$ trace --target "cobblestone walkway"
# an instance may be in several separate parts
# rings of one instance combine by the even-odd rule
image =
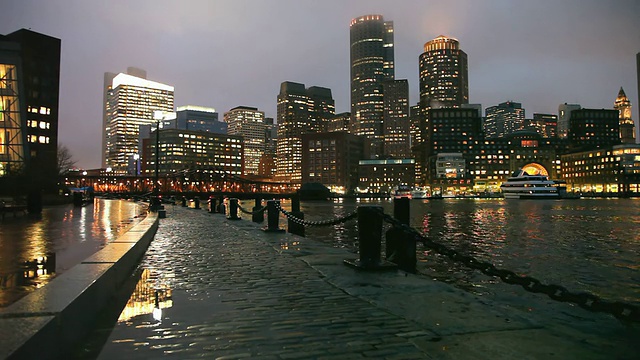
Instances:
[[[397,271],[385,272],[364,272],[343,265],[343,260],[357,255],[312,240],[283,233],[265,233],[249,220],[231,221],[219,214],[210,214],[205,211],[171,206],[141,264],[147,275],[143,278],[141,311],[116,324],[98,359],[149,359],[169,357],[180,359],[210,358],[215,359],[467,359],[640,359],[640,329],[633,324],[623,324],[609,315],[590,312],[505,284],[502,293],[510,296],[479,296],[443,283]],[[170,297],[160,296],[158,307],[163,309],[161,320],[154,320],[148,301],[156,289],[172,291]]]
[[[253,224],[246,224],[247,230],[242,229],[242,222],[231,222],[218,214],[209,214],[202,210],[171,207],[167,218],[162,220],[157,234],[140,266],[152,270],[154,282],[172,288],[172,306],[164,310],[161,323],[151,320],[150,316],[141,316],[118,324],[100,355],[100,359],[145,359],[172,356],[176,358],[255,359],[413,359],[428,358],[426,354],[412,343],[412,337],[430,335],[416,324],[348,294],[323,280],[321,275],[302,260],[275,248],[263,239],[283,235],[260,233]]]

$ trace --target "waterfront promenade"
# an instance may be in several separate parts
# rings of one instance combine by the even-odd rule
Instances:
[[[638,324],[623,324],[608,314],[596,314],[565,303],[559,303],[539,294],[532,294],[511,285],[504,285],[504,291],[523,300],[516,304],[505,302],[500,297],[479,296],[427,278],[398,271],[364,272],[344,265],[343,259],[356,259],[358,255],[313,240],[284,233],[267,233],[260,230],[262,226],[246,220],[230,221],[220,214],[169,205],[166,219],[162,219],[157,233],[140,265],[151,272],[152,287],[171,289],[171,301],[166,303],[160,320],[154,320],[151,314],[141,315],[117,323],[97,358],[150,359],[168,357],[179,359],[201,358],[226,359],[604,359],[637,359],[640,355]],[[104,333],[112,329],[96,329]]]

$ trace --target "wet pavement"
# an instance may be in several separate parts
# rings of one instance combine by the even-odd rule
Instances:
[[[521,291],[522,302],[514,305],[499,298],[484,298],[430,279],[397,271],[377,272],[360,271],[344,265],[343,259],[356,259],[357,255],[313,240],[282,233],[267,233],[260,230],[262,226],[246,220],[231,221],[219,214],[210,214],[205,211],[171,206],[141,264],[144,274],[119,322],[113,329],[98,358],[150,359],[164,357],[183,359],[202,358],[225,359],[458,359],[637,359],[640,354],[638,325],[623,324],[606,314],[592,314],[584,310]],[[537,309],[545,306],[554,310],[541,317]],[[504,289],[512,295],[518,291],[506,284]]]

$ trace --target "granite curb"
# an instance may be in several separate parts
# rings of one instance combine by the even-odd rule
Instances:
[[[136,224],[127,232],[90,257],[55,278],[45,286],[36,290],[13,304],[0,310],[0,359],[53,359],[61,356],[90,332],[99,313],[132,273],[151,242],[158,228],[158,213],[148,213],[145,219]]]

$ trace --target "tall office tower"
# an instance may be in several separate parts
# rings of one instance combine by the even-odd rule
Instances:
[[[277,133],[276,178],[281,181],[296,183],[301,183],[302,179],[301,171],[302,151],[302,144],[301,135],[308,133],[314,133],[316,129],[323,128],[316,125],[328,123],[335,113],[334,102],[332,98],[330,89],[315,87],[306,89],[304,84],[289,82],[282,82],[277,101],[277,120],[278,128]]]
[[[525,128],[535,131],[540,134],[545,138],[557,138],[557,125],[558,119],[557,115],[551,114],[533,113],[533,119],[526,120]]]
[[[351,124],[351,114],[348,112],[344,112],[335,115],[334,117],[330,119],[329,124],[327,130],[329,132],[343,132],[352,133]]]
[[[524,128],[525,114],[525,110],[521,108],[521,103],[508,101],[495,106],[486,108],[485,113],[485,121],[483,126],[485,134],[487,138],[500,138]]]
[[[26,122],[26,128],[23,128],[28,149],[27,162],[27,170],[30,174],[30,181],[39,187],[48,191],[55,191],[57,180],[58,119],[61,40],[53,37],[24,29],[6,35],[6,40],[19,44],[20,65],[16,72],[12,72],[13,81],[18,80],[22,92],[20,107],[25,117],[21,120]],[[16,105],[5,101],[2,107],[11,107]],[[16,131],[3,136],[16,137]]]
[[[637,94],[638,96],[638,100],[637,104],[640,104],[640,52],[636,54],[637,72],[637,84],[638,90]],[[640,132],[640,106],[638,106],[639,112],[638,111],[638,116],[639,126],[636,127],[636,131]],[[636,137],[636,139],[640,139],[640,134]]]
[[[306,89],[306,93],[311,101],[309,128],[309,132],[323,132],[327,131],[330,121],[335,115],[335,102],[332,96],[330,89],[322,87],[313,86]]]
[[[8,179],[25,174],[28,151],[26,140],[26,111],[22,105],[26,100],[21,69],[22,65],[20,53],[20,45],[10,40],[4,36],[0,34],[0,180],[0,193],[11,192],[15,193],[16,189],[11,189],[10,185],[5,183]]]
[[[276,170],[275,160],[276,156],[277,138],[277,126],[274,121],[274,118],[269,117],[265,117],[265,123],[266,127],[265,136],[265,146],[263,154],[260,160],[259,166],[258,175],[266,179],[271,179],[275,176]]]
[[[393,22],[385,22],[381,15],[367,15],[352,19],[350,26],[350,42],[351,112],[355,134],[363,136],[367,139],[372,156],[382,155],[383,129],[383,81],[395,79],[394,63]]]
[[[559,138],[568,138],[569,134],[568,133],[570,126],[570,122],[571,112],[582,108],[579,104],[569,104],[565,103],[559,105],[558,111],[558,115],[557,134]]]
[[[110,72],[105,72],[103,82],[104,80],[103,87],[103,123],[102,127],[103,131],[102,137],[101,152],[101,167],[106,169],[107,165],[107,158],[106,160],[107,148],[106,149],[107,140],[106,138],[107,132],[103,130],[106,129],[108,121],[107,110],[108,95],[112,87],[113,79],[119,74]],[[127,67],[126,74],[134,76],[139,78],[146,79],[146,72],[145,70],[133,67]]]
[[[621,143],[620,138],[620,132],[619,113],[617,110],[603,109],[579,109],[571,111],[570,124],[568,135],[570,146],[573,151],[584,151],[599,148],[604,148],[619,144]]]
[[[267,126],[265,122],[265,113],[254,107],[238,106],[224,113],[224,120],[228,125],[228,135],[241,135],[244,139],[244,175],[257,175],[259,172],[259,164],[265,150]]]
[[[129,171],[131,160],[139,151],[138,146],[140,125],[154,125],[159,121],[154,118],[155,112],[172,112],[174,105],[174,87],[127,74],[121,73],[113,78],[110,90],[108,92],[105,107],[107,114],[107,122],[105,128],[106,167],[111,169],[116,174],[125,174]]]
[[[619,91],[618,95],[614,103],[614,109],[618,110],[619,114],[620,132],[620,139],[623,144],[635,144],[636,140],[635,133],[635,129],[634,122],[632,118],[632,108],[631,103],[627,97],[622,87],[621,87]]]
[[[467,54],[460,49],[458,40],[441,35],[434,39],[424,44],[424,52],[419,56],[420,96],[420,103],[423,109],[443,107],[458,107],[469,102]]]
[[[390,80],[383,83],[384,103],[384,125],[383,152],[385,157],[396,158],[402,159],[411,157],[410,140],[409,100],[409,86],[407,80]]]

